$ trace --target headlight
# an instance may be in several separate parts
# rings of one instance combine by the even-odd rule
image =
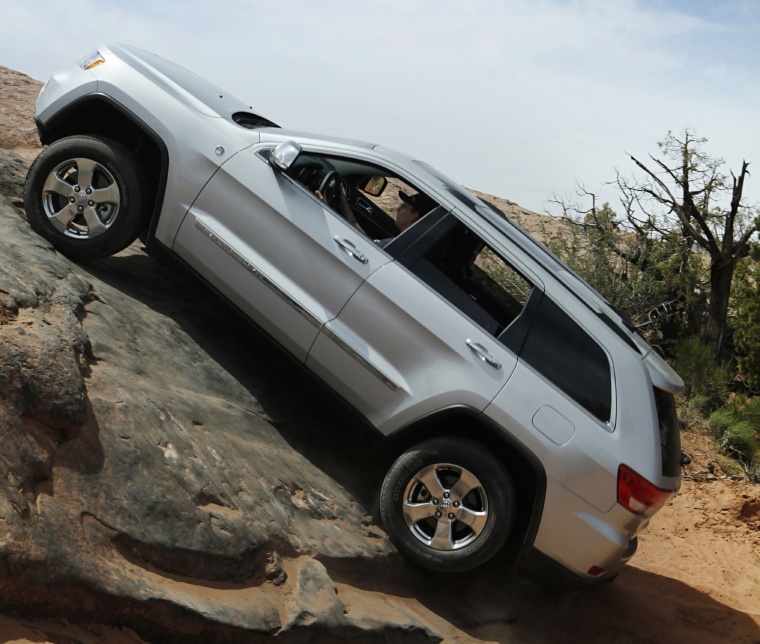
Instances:
[[[80,61],[80,65],[83,70],[89,70],[101,64],[105,63],[105,59],[100,53],[99,51],[95,50]]]

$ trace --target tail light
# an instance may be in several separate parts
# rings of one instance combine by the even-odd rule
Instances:
[[[633,513],[641,515],[652,515],[668,501],[674,491],[662,489],[657,487],[626,465],[621,464],[618,470],[617,493],[618,503]]]

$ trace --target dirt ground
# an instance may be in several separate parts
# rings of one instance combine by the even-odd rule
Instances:
[[[631,568],[677,582],[688,588],[694,602],[678,601],[677,620],[704,630],[704,639],[694,641],[722,641],[708,637],[713,631],[725,628],[725,642],[760,642],[760,486],[732,479],[723,473],[712,447],[712,441],[697,429],[682,431],[683,448],[694,460],[685,470],[686,475],[680,493],[660,514],[656,515],[641,540],[639,553],[632,563]],[[632,591],[644,594],[647,588],[632,583]],[[654,641],[666,641],[666,635],[653,633]],[[680,641],[674,630],[670,641]]]
[[[637,555],[610,588],[576,597],[580,630],[597,619],[609,627],[610,642],[760,642],[760,494],[760,486],[731,479],[722,472],[710,439],[697,429],[682,431],[682,448],[694,460],[685,469],[685,479],[678,495],[653,519],[641,538]],[[604,641],[592,638],[585,641]]]

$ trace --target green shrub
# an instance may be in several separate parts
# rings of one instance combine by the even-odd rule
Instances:
[[[693,318],[698,319],[704,307],[704,298],[700,296],[704,260],[699,253],[684,252],[684,242],[680,234],[675,230],[663,237],[659,232],[639,226],[632,228],[607,203],[583,214],[575,216],[576,208],[559,200],[557,204],[563,208],[563,226],[551,233],[544,227],[541,235],[546,246],[598,291],[620,312],[638,326],[646,339],[661,352],[669,357],[671,348],[675,341],[697,331],[688,321]]]
[[[738,265],[736,270],[732,295],[736,312],[736,319],[734,323],[734,341],[739,371],[745,376],[749,385],[755,389],[760,389],[760,262],[747,259]],[[759,259],[760,252],[755,250],[755,259]]]
[[[745,469],[740,463],[733,459],[728,457],[717,457],[718,464],[724,473],[729,476],[741,476],[745,473]]]
[[[747,477],[751,482],[756,483],[760,483],[760,461],[756,457],[746,468],[745,473]]]
[[[760,432],[760,396],[749,400],[739,411],[743,419],[752,424],[757,431]]]
[[[708,429],[713,437],[720,441],[731,425],[737,421],[737,417],[734,411],[726,407],[722,407],[713,412],[708,419]]]
[[[756,457],[760,448],[760,439],[758,433],[760,429],[760,424],[757,422],[760,418],[755,416],[755,410],[760,408],[760,399],[755,399],[745,406],[742,412],[729,406],[719,408],[712,413],[708,420],[708,428],[710,433],[718,442],[723,453],[740,461],[746,468],[756,462]],[[747,409],[751,410],[750,414],[745,413]]]
[[[736,458],[747,465],[753,462],[755,456],[760,446],[755,428],[748,422],[744,420],[738,420],[728,427],[721,440],[722,451]]]
[[[730,365],[718,365],[715,359],[715,349],[714,345],[702,342],[697,336],[678,341],[674,350],[674,367],[684,380],[686,387],[685,391],[687,398],[698,397],[702,398],[703,411],[706,413],[723,405],[728,397],[729,386],[733,378],[733,370]]]
[[[686,411],[688,411],[690,415],[696,415],[698,419],[704,418],[710,412],[711,404],[711,397],[704,395],[693,395],[688,400],[686,404]]]

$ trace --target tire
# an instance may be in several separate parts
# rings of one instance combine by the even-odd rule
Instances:
[[[423,567],[440,572],[459,572],[472,569],[485,563],[502,548],[512,529],[515,511],[515,495],[513,483],[504,465],[483,446],[467,439],[441,438],[421,442],[402,454],[390,468],[383,484],[380,499],[380,508],[384,526],[394,544],[403,555]]]
[[[117,142],[106,138],[90,136],[72,136],[57,141],[43,150],[31,166],[26,178],[24,201],[28,221],[35,231],[53,244],[56,249],[71,258],[81,260],[97,259],[117,253],[135,240],[144,222],[143,211],[144,180],[142,171],[134,154]]]

